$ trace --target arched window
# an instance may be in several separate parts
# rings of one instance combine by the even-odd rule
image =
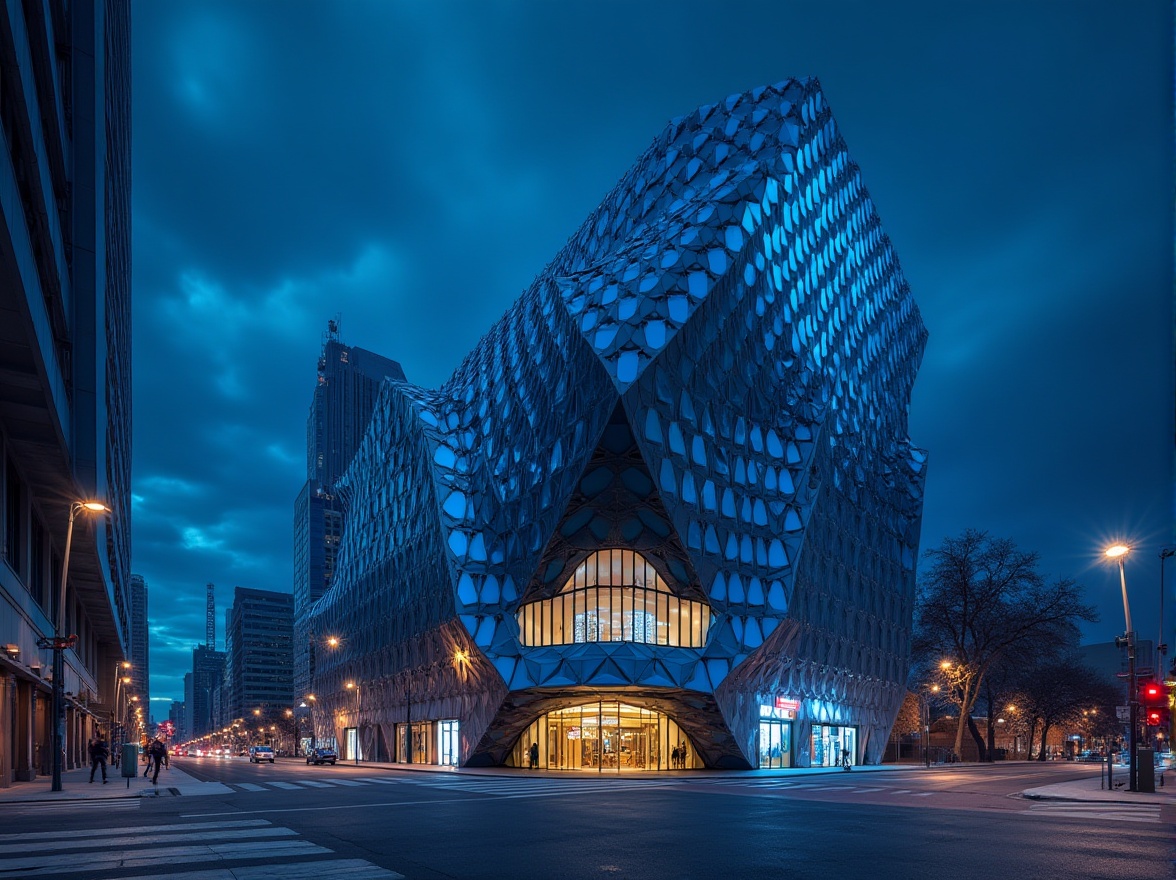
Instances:
[[[700,602],[680,598],[672,594],[652,564],[636,551],[622,549],[607,549],[594,552],[580,564],[556,596],[524,605],[517,614],[523,646],[541,646],[595,642],[623,641],[666,646],[701,647],[705,645],[711,616],[709,607]]]

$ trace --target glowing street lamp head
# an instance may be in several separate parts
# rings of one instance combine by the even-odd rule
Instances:
[[[1124,557],[1129,553],[1131,548],[1127,545],[1123,544],[1116,544],[1109,547],[1105,550],[1105,554],[1108,558],[1117,559]]]
[[[106,512],[110,510],[104,503],[92,500],[81,502],[81,507],[87,511],[97,513],[102,512]]]
[[[348,681],[345,685],[346,688],[350,690],[350,689],[354,689],[356,686],[355,682],[351,681]]]
[[[338,637],[332,636],[327,638],[327,643],[329,647],[333,648],[338,647],[339,643]]]
[[[947,670],[951,668],[953,664],[951,660],[943,660],[940,664],[940,669]]]

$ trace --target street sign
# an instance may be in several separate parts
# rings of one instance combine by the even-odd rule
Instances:
[[[1124,723],[1130,723],[1130,706],[1117,706],[1116,711],[1117,721]]]

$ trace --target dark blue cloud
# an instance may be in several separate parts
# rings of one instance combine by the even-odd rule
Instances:
[[[1158,549],[1172,534],[1171,10],[1165,3],[1054,2],[928,3],[626,2],[140,2],[134,3],[134,566],[151,584],[154,694],[179,699],[190,646],[204,639],[204,582],[217,583],[218,632],[234,585],[290,590],[292,506],[304,476],[305,426],[321,334],[336,313],[347,341],[400,360],[412,381],[435,387],[560,247],[669,119],[729,94],[796,75],[817,75],[895,245],[931,335],[912,406],[911,436],[931,453],[923,531],[925,548],[966,527],[982,527],[1040,552],[1045,571],[1082,580],[1104,618],[1087,636],[1105,640],[1123,628],[1116,576],[1096,559],[1101,541],[1122,535],[1144,542],[1129,570],[1138,628],[1157,631]]]

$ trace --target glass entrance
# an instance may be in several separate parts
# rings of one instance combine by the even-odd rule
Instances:
[[[759,767],[776,769],[791,767],[791,722],[771,719],[762,719],[759,726]]]
[[[458,733],[459,729],[459,722],[455,720],[445,720],[438,723],[438,733],[439,741],[438,745],[439,763],[445,765],[456,766],[460,759],[460,746]]]
[[[519,767],[531,767],[532,744],[538,746],[538,767],[542,769],[616,772],[695,768],[704,766],[681,728],[668,716],[656,711],[620,702],[596,702],[552,712],[542,716],[525,730],[516,743],[508,764]]]
[[[810,767],[828,767],[837,766],[844,751],[847,752],[851,765],[857,765],[856,728],[847,726],[813,725],[811,745],[812,749]]]

